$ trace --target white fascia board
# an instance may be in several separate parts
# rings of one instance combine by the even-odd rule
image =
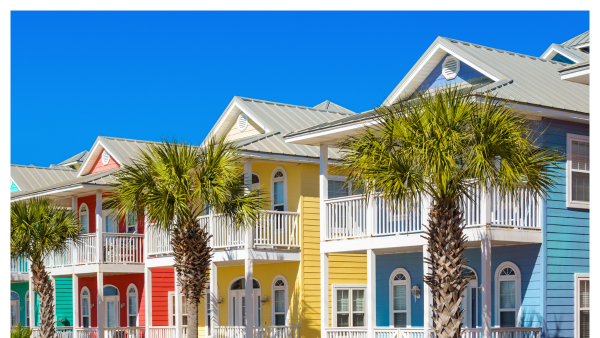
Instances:
[[[569,79],[570,78],[582,76],[591,74],[590,73],[590,69],[589,68],[577,71],[562,75],[561,73],[561,80]]]
[[[576,63],[582,62],[582,60],[580,59],[576,59],[571,56],[562,53],[558,50],[553,47],[550,48],[544,53],[541,58],[543,59],[550,60],[557,54],[561,54],[563,56]],[[558,62],[560,61],[555,61]]]
[[[109,189],[113,188],[109,186],[99,185],[83,184],[79,185],[52,190],[42,192],[29,195],[21,196],[11,200],[11,202],[28,199],[35,197],[43,196],[53,194],[65,192],[78,189],[86,188],[103,190],[104,189]]]
[[[296,162],[303,162],[318,163],[320,159],[316,158],[307,157],[303,156],[297,156],[277,154],[267,153],[256,152],[246,151],[242,150],[240,155],[255,158],[268,159],[276,161],[278,160]]]
[[[536,113],[535,115],[539,115],[545,117],[562,119],[575,120],[576,122],[589,124],[590,119],[589,114],[585,113],[572,113],[556,109],[541,107],[542,106],[531,105],[523,103],[515,104],[508,103],[507,107],[528,111]]]
[[[239,98],[235,97],[229,107],[225,112],[220,120],[216,126],[214,134],[216,135],[221,132],[224,127],[226,131],[234,122],[230,122],[225,128],[223,125],[228,116],[232,114],[233,110],[236,108],[243,112],[266,133],[270,130],[265,126],[263,122],[262,122],[253,115],[251,111]]]
[[[367,126],[371,126],[376,124],[375,120],[371,119],[358,123],[348,124],[330,128],[323,130],[312,132],[287,138],[285,138],[285,143],[306,144],[312,144],[311,140],[316,138],[333,134],[338,133],[342,133],[359,129],[361,129]]]
[[[107,148],[99,139],[93,147],[89,154],[89,155],[84,162],[80,167],[76,176],[76,177],[80,177],[84,175],[84,174],[88,174],[91,168],[87,169],[85,168],[89,165],[93,157],[95,162],[98,156],[100,156],[100,152],[96,154],[95,152],[97,151],[99,146],[103,147],[102,148],[102,149],[107,150],[110,156],[115,159],[115,161],[120,165],[118,166],[122,166],[122,164],[121,160],[117,158],[112,151],[108,148]]]

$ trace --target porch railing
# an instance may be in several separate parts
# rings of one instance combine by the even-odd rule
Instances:
[[[104,262],[116,264],[122,263],[127,264],[140,264],[144,262],[143,251],[143,244],[144,234],[129,234],[111,233],[103,235]]]
[[[147,338],[176,338],[176,328],[174,327],[149,327],[147,330]]]
[[[261,213],[260,218],[254,229],[254,245],[277,247],[300,247],[299,230],[299,212],[270,211],[264,210]]]
[[[366,328],[328,328],[324,330],[326,330],[327,334],[327,338],[367,338],[368,332]]]
[[[213,332],[212,333],[211,337],[214,338],[245,338],[246,328],[245,326],[217,326],[219,327],[215,327]]]
[[[75,258],[74,265],[80,265],[92,263],[97,263],[97,242],[95,234],[89,234],[83,236],[83,240],[81,244],[76,247],[71,243],[71,250],[74,250],[75,254]]]
[[[146,338],[145,331],[145,327],[118,327],[114,328],[104,328],[104,337],[107,338]]]
[[[11,268],[11,273],[16,274],[28,274],[29,272],[29,261],[23,257],[18,257],[20,258],[12,258],[11,261],[10,270]]]
[[[58,338],[72,338],[74,337],[73,332],[73,327],[64,327],[60,326],[62,327],[55,327],[56,333],[55,337]],[[40,330],[39,332],[39,327],[36,327],[32,328],[32,333],[30,337],[31,338],[37,338],[41,337]]]
[[[75,330],[77,337],[78,338],[97,338],[98,336],[98,329],[96,328],[76,328]]]
[[[429,331],[429,337],[425,337],[425,330],[422,328],[409,329],[399,328],[374,328],[375,338],[436,338],[432,330]],[[492,328],[492,338],[541,338],[541,327],[523,327],[521,328]],[[327,338],[367,338],[367,328],[326,328]],[[482,338],[482,328],[474,329],[463,329],[462,338]]]
[[[217,214],[213,216],[213,224],[211,233],[213,236],[214,245],[213,248],[218,249],[237,247],[243,247],[245,243],[245,231],[232,225],[227,219],[224,215]]]
[[[300,338],[300,325],[294,326],[273,326],[253,327],[253,337],[256,338]]]

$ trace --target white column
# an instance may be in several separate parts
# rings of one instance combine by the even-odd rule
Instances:
[[[30,327],[34,327],[36,326],[35,319],[36,319],[35,312],[35,294],[33,284],[32,274],[30,270],[29,275],[29,296],[30,294],[29,300],[29,304],[28,304],[30,312]],[[31,269],[31,265],[29,265],[29,269]]]
[[[175,286],[175,320],[176,334],[176,338],[182,338],[183,336],[182,325],[182,297],[181,290],[182,290],[181,286],[177,285],[177,277],[175,273],[175,280],[174,278]]]
[[[247,160],[244,164],[244,180],[246,193],[250,192],[252,185],[252,162],[251,160]]]
[[[144,272],[144,288],[145,320],[145,327],[148,328],[152,326],[152,272],[150,268],[145,267]]]
[[[253,260],[251,255],[252,251],[249,247],[251,244],[251,240],[252,238],[250,230],[247,235],[247,240],[246,244],[247,248],[247,256],[245,260],[245,307],[246,329],[246,338],[253,338],[254,316],[254,309],[253,282]]]
[[[325,241],[327,237],[327,212],[326,208],[325,201],[328,197],[328,144],[320,144],[320,178],[319,182],[320,186],[320,232],[321,242]]]
[[[78,219],[79,219],[78,210],[78,200],[76,196],[72,196],[71,199],[71,208],[72,212],[76,214]],[[77,263],[77,250],[78,250],[77,246],[73,245],[70,253],[71,255],[72,263],[75,264]],[[74,330],[74,334],[76,334],[75,332]],[[89,223],[89,218],[88,221]]]
[[[366,300],[367,310],[366,308],[367,316],[367,328],[368,330],[367,337],[371,338],[375,338],[376,316],[376,255],[372,249],[367,249],[367,281]]]
[[[210,295],[211,317],[211,330],[212,336],[216,336],[216,328],[219,324],[219,302],[218,304],[219,297],[217,281],[218,275],[217,267],[215,263],[211,262],[210,278],[209,283],[210,281]]]
[[[424,306],[424,327],[425,333],[424,337],[429,338],[429,330],[431,326],[432,320],[432,314],[431,305],[433,304],[432,299],[431,291],[429,286],[425,283],[424,283],[422,292],[423,296]],[[429,258],[430,256],[428,250],[427,252],[428,246],[427,244],[423,246],[423,258]],[[430,265],[424,261],[423,265],[424,277],[430,270]]]
[[[329,284],[328,273],[329,275],[328,267],[329,259],[327,253],[321,253],[320,265],[321,273],[321,334],[321,338],[326,338],[327,336],[325,329],[329,327]]]
[[[98,271],[97,274],[97,295],[98,293],[96,311],[97,309],[97,318],[98,338],[104,338],[105,316],[105,304],[103,290],[103,272]]]
[[[103,245],[103,238],[102,205],[102,191],[96,191],[96,206],[95,210],[96,230],[97,252],[97,259],[100,264],[104,261],[103,252],[104,252]]]
[[[492,338],[491,323],[492,310],[491,307],[491,298],[492,294],[491,287],[491,243],[489,235],[486,231],[481,241],[481,275],[482,280],[481,284],[482,306],[482,338]]]
[[[72,292],[73,320],[73,325],[72,325],[74,329],[80,327],[79,318],[80,320],[79,311],[79,303],[80,305],[79,296],[78,277],[74,272],[72,275]],[[76,338],[77,332],[76,330],[73,330],[74,336]]]

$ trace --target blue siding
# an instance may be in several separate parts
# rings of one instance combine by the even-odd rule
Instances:
[[[460,65],[460,69],[457,77],[451,80],[447,80],[442,74],[442,65],[444,60],[450,54],[446,54],[417,89],[417,91],[426,90],[435,88],[446,85],[467,81],[471,83],[478,83],[482,81],[491,81],[490,79],[465,63],[461,62]]]
[[[10,192],[12,192],[19,191],[19,190],[15,183],[11,180],[11,188]]]
[[[559,53],[557,53],[551,60],[565,63],[570,64],[574,64],[575,62]]]
[[[546,338],[557,337],[574,337],[575,296],[574,291],[574,273],[589,273],[589,211],[582,209],[566,209],[566,170],[560,170],[561,176],[554,190],[547,198],[546,219],[546,225],[543,230],[546,240],[546,260],[547,264],[546,275]],[[589,125],[549,119],[543,119],[543,126],[547,128],[545,135],[545,145],[557,147],[566,153],[566,133],[589,135]]]

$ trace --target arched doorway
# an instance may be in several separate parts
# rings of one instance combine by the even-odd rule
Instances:
[[[240,277],[231,283],[229,289],[229,325],[234,326],[246,326],[246,317],[245,308],[246,304],[245,293],[246,285],[244,277]],[[253,279],[253,283],[254,315],[254,326],[260,326],[261,319],[260,284],[256,279]]]

